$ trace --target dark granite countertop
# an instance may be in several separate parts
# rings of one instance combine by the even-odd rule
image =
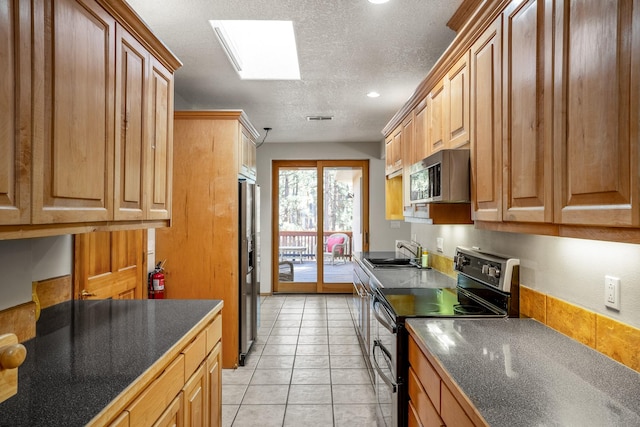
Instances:
[[[532,319],[433,319],[410,319],[406,322],[416,332],[417,336],[492,427],[535,426],[640,426],[640,374],[588,347],[559,333]]]
[[[382,251],[378,252],[360,252],[354,253],[354,260],[359,263],[372,280],[372,286],[386,288],[417,288],[421,287],[428,288],[456,288],[456,280],[434,269],[422,269],[414,267],[400,268],[384,268],[370,269],[362,260],[367,257],[378,258],[396,257],[395,252],[389,252]]]
[[[176,344],[207,315],[221,309],[221,300],[101,300],[97,301],[69,301],[43,310],[37,324],[37,337],[23,343],[27,349],[27,358],[19,370],[18,394],[0,404],[0,426],[78,426],[85,425],[162,356],[175,350]]]

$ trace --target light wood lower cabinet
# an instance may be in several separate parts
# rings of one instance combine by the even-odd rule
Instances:
[[[141,392],[131,400],[122,402],[119,410],[115,407],[109,412],[117,416],[107,425],[113,427],[166,426],[208,426],[217,427],[221,425],[221,352],[222,316],[218,313],[213,321],[202,327],[195,337],[169,362],[159,375],[147,381],[145,385],[135,384],[130,387],[141,387]],[[99,419],[89,425],[103,425],[104,420]]]
[[[411,425],[422,425],[426,427],[438,427],[442,426],[463,427],[486,426],[486,423],[469,402],[465,399],[463,394],[448,377],[445,372],[438,372],[429,361],[423,349],[421,349],[412,335],[409,336],[409,361],[408,390],[409,398],[408,417]]]

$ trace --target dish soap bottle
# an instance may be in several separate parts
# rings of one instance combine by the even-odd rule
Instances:
[[[428,252],[425,250],[423,250],[421,258],[421,267],[424,268],[428,268]]]

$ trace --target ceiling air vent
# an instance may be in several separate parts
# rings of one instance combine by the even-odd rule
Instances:
[[[329,121],[333,120],[334,117],[332,116],[308,116],[306,117],[307,121]]]

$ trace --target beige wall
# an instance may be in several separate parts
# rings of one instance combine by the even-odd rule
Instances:
[[[72,235],[32,239],[10,240],[0,241],[0,311],[26,302],[31,301],[31,282],[71,274],[73,261]]]

